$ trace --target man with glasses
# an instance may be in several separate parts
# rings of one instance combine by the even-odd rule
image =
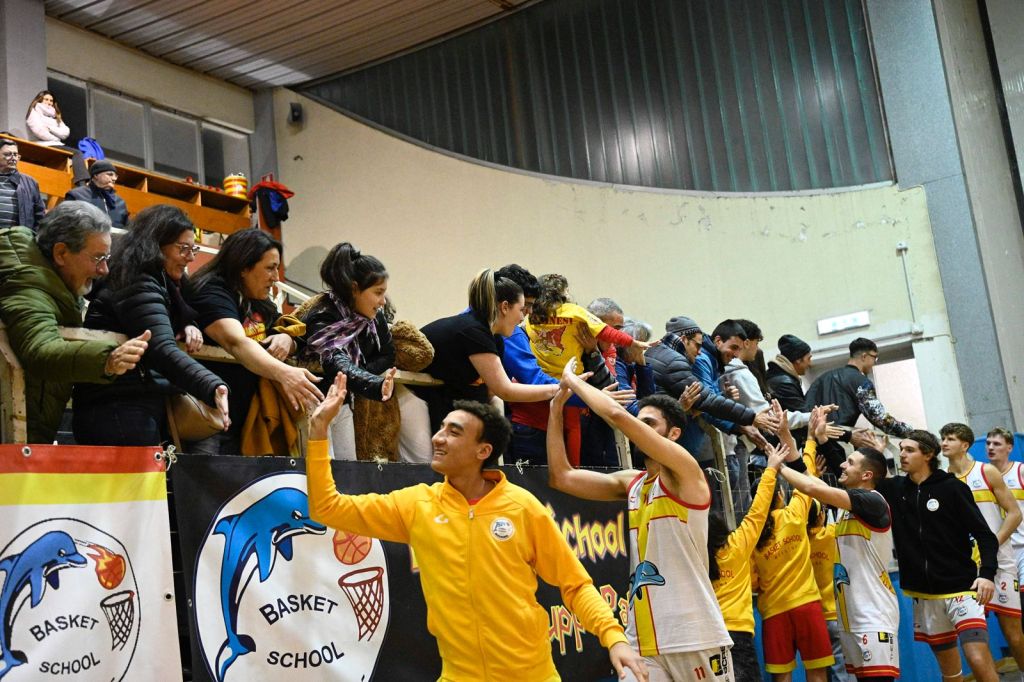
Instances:
[[[115,191],[115,183],[118,177],[117,171],[112,163],[104,159],[96,161],[89,167],[90,181],[86,186],[72,188],[66,195],[64,199],[87,201],[103,211],[110,217],[112,227],[123,228],[128,221],[129,217],[125,202]]]
[[[0,229],[20,225],[36,231],[45,212],[45,206],[42,200],[37,182],[32,178],[19,172],[18,167],[20,156],[17,143],[12,139],[0,137]],[[8,133],[0,133],[1,136]]]
[[[74,382],[105,383],[133,369],[148,347],[149,331],[119,345],[111,341],[68,340],[61,337],[59,327],[82,327],[83,297],[91,290],[94,281],[108,274],[111,242],[109,217],[94,206],[80,201],[64,201],[43,218],[37,235],[25,227],[0,229],[0,319],[5,325],[9,341],[25,373],[25,384],[28,438],[29,443],[53,443]]]
[[[912,430],[911,426],[890,415],[877,396],[874,385],[869,376],[878,359],[878,348],[874,342],[865,338],[856,338],[849,346],[850,358],[847,365],[826,372],[816,379],[807,391],[805,409],[809,411],[816,405],[838,405],[838,410],[832,414],[831,419],[836,425],[852,429],[861,414],[876,428],[889,435],[904,437]],[[829,441],[818,450],[826,459],[828,471],[837,476],[841,475],[840,465],[846,458],[845,452],[837,441]],[[849,441],[852,434],[848,432],[844,439]]]

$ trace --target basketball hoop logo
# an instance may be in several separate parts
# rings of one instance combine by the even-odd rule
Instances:
[[[54,676],[73,676],[77,680],[124,680],[137,647],[141,616],[139,590],[128,553],[123,544],[107,532],[77,518],[46,519],[22,530],[0,552],[0,643],[0,681],[11,682]]]
[[[287,678],[291,682],[331,679],[358,681],[372,677],[388,621],[388,584],[384,551],[379,541],[352,533],[334,532],[310,518],[304,473],[278,472],[253,481],[227,501],[218,512],[199,547],[193,583],[194,619],[202,656],[213,680],[221,682]],[[345,567],[339,578],[339,564]]]

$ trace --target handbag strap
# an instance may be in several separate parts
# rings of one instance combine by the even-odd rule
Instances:
[[[165,399],[165,408],[167,415],[168,425],[172,441],[178,453],[183,452],[181,440],[171,405],[171,400],[172,396],[168,395]]]

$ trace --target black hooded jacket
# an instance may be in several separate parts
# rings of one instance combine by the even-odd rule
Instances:
[[[977,577],[993,580],[996,572],[998,542],[975,503],[970,488],[954,476],[942,470],[933,473],[918,486],[908,475],[882,480],[878,488],[890,505],[893,522],[893,537],[900,570],[901,585],[904,590],[930,595],[945,595],[969,591]],[[981,567],[977,567],[972,557],[973,540],[977,541],[981,558]]]

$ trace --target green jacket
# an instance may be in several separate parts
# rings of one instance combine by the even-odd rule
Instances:
[[[68,289],[52,265],[36,246],[33,233],[25,227],[13,227],[0,230],[0,317],[5,325],[9,341],[25,372],[28,443],[52,443],[75,382],[110,382],[103,374],[107,357],[117,344],[104,341],[74,341],[61,338],[58,327],[81,327],[83,301]]]

